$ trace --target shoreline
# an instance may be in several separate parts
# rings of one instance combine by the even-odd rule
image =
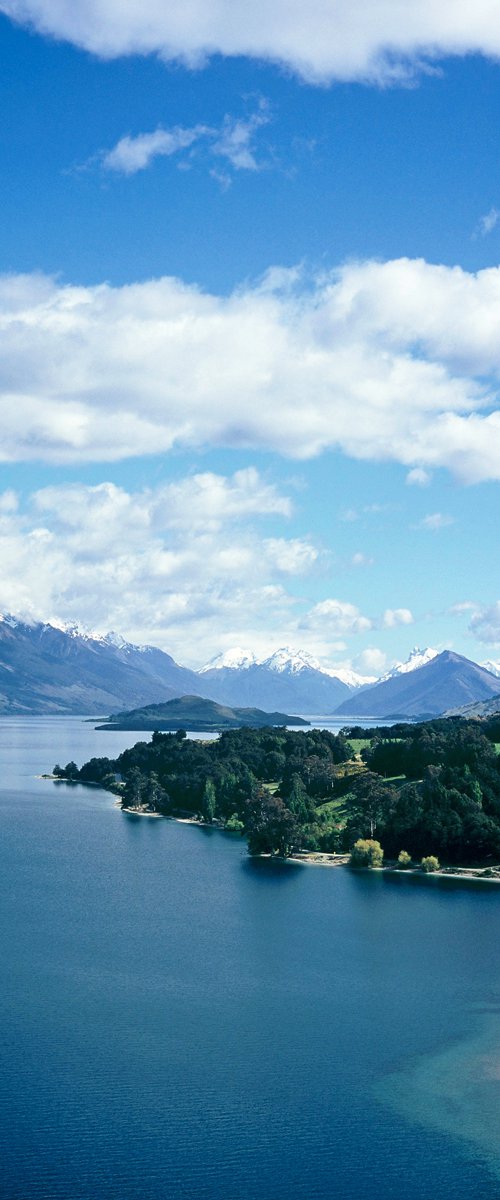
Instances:
[[[350,866],[350,854],[334,854],[318,852],[298,851],[287,860],[309,866],[336,867],[348,866],[353,871],[385,873],[406,876],[416,876],[422,878],[450,878],[465,881],[484,881],[488,883],[500,883],[500,865],[496,865],[492,868],[485,867],[451,866],[442,866],[433,872],[426,872],[418,865],[402,868],[390,862],[379,867]],[[490,869],[498,871],[497,875],[488,875],[484,873]]]
[[[284,860],[275,855],[278,861],[289,862],[299,865],[330,868],[347,867],[354,871],[373,872],[404,876],[416,876],[420,878],[448,878],[464,882],[477,881],[495,884],[500,884],[500,863],[493,867],[443,866],[432,872],[425,872],[417,865],[406,868],[400,868],[394,863],[388,863],[378,867],[350,867],[350,854],[299,850]],[[194,817],[180,817],[165,813],[149,811],[143,808],[122,807],[120,799],[115,797],[113,808],[133,816],[168,820],[201,828],[208,828],[221,832],[226,832],[222,826],[215,822],[210,824],[202,819]],[[62,779],[49,773],[45,773],[35,778],[67,783],[76,782]],[[103,788],[101,784],[86,780],[83,785]],[[499,873],[494,875],[485,874],[491,869]],[[259,855],[258,857],[273,857],[269,855]]]
[[[436,871],[426,872],[418,865],[406,868],[401,868],[389,863],[380,867],[355,867],[350,865],[350,853],[337,853],[306,851],[298,851],[287,858],[265,854],[254,856],[260,858],[274,858],[278,861],[308,866],[331,868],[348,867],[354,871],[406,876],[416,876],[420,878],[449,878],[466,882],[479,880],[489,883],[500,883],[500,864],[492,868],[498,871],[498,875],[489,876],[484,874],[489,868],[462,867],[458,865],[452,867],[442,866]],[[209,824],[204,820],[193,817],[179,817],[167,814],[124,808],[116,800],[115,807],[133,815],[160,818],[178,823],[213,829],[219,832],[226,832],[222,826],[215,823]]]

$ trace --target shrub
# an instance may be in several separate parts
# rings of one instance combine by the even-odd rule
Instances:
[[[238,833],[242,833],[244,828],[244,824],[238,817],[237,813],[233,813],[228,819],[225,824],[225,829],[228,831]]]
[[[435,856],[431,855],[422,858],[421,863],[421,867],[423,871],[427,873],[431,873],[439,870],[440,864],[438,858]]]
[[[363,839],[359,838],[353,846],[351,853],[351,864],[355,866],[379,867],[382,865],[384,853],[379,842],[373,839]]]
[[[398,856],[398,863],[400,867],[404,869],[410,866],[412,861],[411,856],[406,850],[401,850]]]

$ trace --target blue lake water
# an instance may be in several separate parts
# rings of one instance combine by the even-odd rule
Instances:
[[[499,1095],[500,1091],[500,887],[485,882],[471,885],[248,860],[243,841],[213,831],[121,814],[107,793],[36,779],[56,762],[114,753],[137,740],[137,734],[99,734],[76,718],[9,719],[0,721],[0,816],[2,827],[2,942],[0,1122],[2,1200],[322,1200],[349,1197],[353,1200],[432,1200],[466,1195],[474,1200],[500,1195]]]

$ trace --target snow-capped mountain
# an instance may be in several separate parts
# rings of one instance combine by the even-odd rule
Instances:
[[[198,673],[202,675],[210,671],[223,669],[232,670],[244,669],[258,662],[257,658],[252,652],[244,650],[240,647],[234,647],[213,657],[205,666],[200,669]]]
[[[352,696],[339,706],[336,715],[356,720],[365,717],[384,719],[426,718],[440,715],[450,709],[495,696],[499,690],[497,677],[471,661],[451,651],[444,651],[439,654],[433,654],[428,661],[413,670],[397,672],[374,686]]]
[[[379,683],[391,678],[414,671],[425,665],[437,656],[439,652],[434,649],[429,647],[424,649],[418,647],[414,647],[406,660],[397,663],[378,680]]]
[[[363,676],[351,669],[340,667],[325,667],[313,655],[306,651],[285,646],[278,649],[268,656],[258,657],[251,651],[235,647],[219,654],[213,658],[199,671],[200,676],[212,670],[245,670],[252,666],[265,666],[268,670],[283,674],[285,673],[295,675],[305,671],[317,671],[331,678],[339,680],[352,690],[370,685],[377,681],[377,676]]]
[[[327,670],[308,652],[284,646],[266,657],[258,658],[251,652],[236,648],[216,657],[199,674],[206,695],[230,705],[242,705],[267,709],[279,709],[299,714],[330,713],[353,689],[337,676],[333,669]]]
[[[154,647],[137,647],[116,635],[97,635],[73,625],[69,627],[20,619],[7,614],[0,618],[0,713],[69,713],[106,714],[135,702],[137,706],[162,701],[200,691],[198,675],[178,665],[169,655]]]

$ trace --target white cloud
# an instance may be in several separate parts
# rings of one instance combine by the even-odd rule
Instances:
[[[246,120],[237,120],[227,115],[217,140],[213,143],[212,152],[226,159],[233,168],[254,171],[259,169],[253,144],[257,130],[268,123],[270,119],[266,104],[262,102],[259,111]]]
[[[274,451],[300,460],[336,447],[357,460],[395,460],[419,471],[445,466],[466,482],[500,478],[500,411],[494,409],[500,368],[500,267],[476,274],[404,259],[385,263],[355,263],[317,279],[302,279],[299,271],[273,271],[263,281],[240,288],[228,297],[209,294],[170,277],[121,287],[71,287],[42,276],[0,277],[0,344],[1,458],[5,461],[44,459],[49,462],[112,461],[135,455],[164,453],[173,447],[218,446]]]
[[[494,230],[500,219],[500,210],[494,207],[492,207],[489,212],[481,217],[478,223],[477,231],[482,237],[486,236]]]
[[[374,561],[374,557],[368,556],[362,552],[355,552],[352,556],[350,562],[353,567],[367,567],[373,565]]]
[[[500,645],[500,600],[490,606],[479,609],[472,617],[469,625],[469,629],[480,642],[489,644]]]
[[[372,620],[362,615],[357,607],[353,604],[336,599],[328,598],[318,603],[301,619],[300,626],[303,630],[323,629],[329,638],[335,638],[362,633],[372,628]]]
[[[376,647],[368,647],[357,656],[354,664],[356,669],[362,674],[381,676],[385,670],[387,662],[387,657],[385,653]]]
[[[170,129],[159,127],[155,131],[123,136],[114,147],[91,158],[86,165],[90,166],[98,162],[107,170],[126,175],[132,175],[149,167],[155,158],[175,156],[189,149],[191,158],[194,153],[203,151],[207,156],[225,159],[234,170],[260,170],[260,164],[256,156],[255,139],[258,130],[271,120],[267,103],[263,98],[256,112],[244,119],[226,115],[220,127],[216,128],[201,124],[189,128],[177,126]],[[214,168],[211,173],[223,183],[230,182],[230,177]],[[181,158],[181,165],[187,161]]]
[[[102,165],[108,170],[130,175],[147,168],[156,157],[171,156],[189,147],[207,132],[205,126],[197,126],[191,129],[178,127],[171,130],[160,128],[153,132],[140,134],[135,136],[127,135],[121,138],[112,149],[102,154]]]
[[[10,491],[0,496],[0,610],[28,614],[39,619],[77,620],[102,631],[114,628],[136,640],[163,645],[184,660],[201,663],[219,648],[222,635],[233,641],[241,632],[252,645],[294,629],[296,602],[281,583],[285,577],[307,575],[319,557],[316,548],[303,538],[262,537],[260,526],[267,517],[286,519],[293,513],[290,501],[252,467],[227,477],[207,472],[133,494],[109,482],[94,486],[71,484],[46,487],[34,493],[23,511]]]
[[[411,486],[411,485],[425,487],[430,483],[431,479],[430,473],[422,468],[416,467],[409,471],[406,478],[406,483]]]
[[[47,34],[67,40],[105,58],[131,54],[157,54],[167,61],[180,60],[190,65],[200,65],[208,55],[218,53],[228,56],[245,55],[284,64],[311,82],[356,79],[379,83],[396,83],[410,79],[420,70],[430,69],[440,56],[479,53],[495,58],[500,55],[500,32],[496,0],[441,0],[438,4],[423,0],[353,0],[311,0],[307,7],[299,0],[255,0],[251,6],[241,0],[193,0],[188,4],[173,0],[167,3],[157,0],[77,0],[0,0],[0,11]]]
[[[387,609],[383,615],[382,624],[384,628],[392,628],[409,625],[414,623],[414,618],[412,612],[406,608],[399,608],[397,609]]]
[[[430,531],[436,531],[449,526],[454,523],[454,518],[446,514],[435,512],[424,517],[415,528],[419,528]]]

